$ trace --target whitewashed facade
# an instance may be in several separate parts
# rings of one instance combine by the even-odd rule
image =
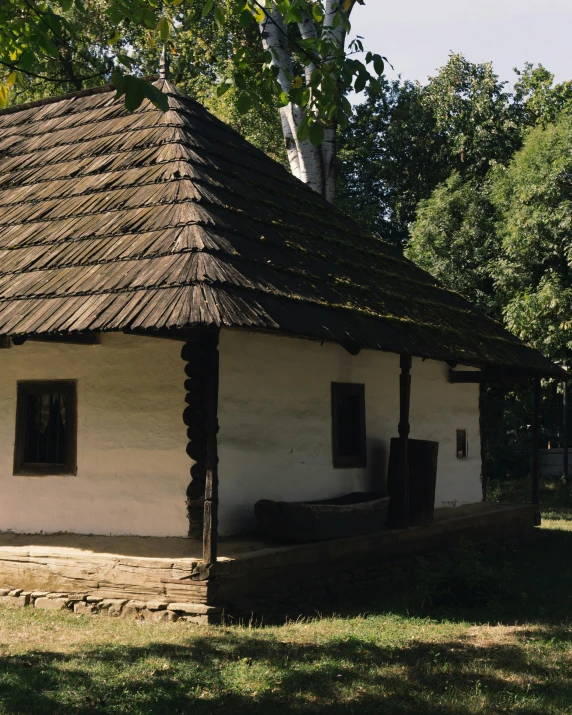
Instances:
[[[33,342],[0,351],[0,489],[0,530],[24,533],[57,532],[167,536],[186,536],[188,528],[186,497],[191,462],[185,451],[187,439],[182,417],[185,401],[183,362],[178,341],[110,333],[101,335],[98,346]],[[246,532],[254,526],[253,503],[262,498],[294,500],[325,498],[351,491],[382,489],[387,469],[389,440],[398,434],[399,355],[364,349],[354,357],[338,345],[223,329],[220,340],[219,435],[219,532],[222,536]],[[445,502],[469,503],[481,500],[478,384],[448,384],[446,363],[414,358],[411,373],[411,438],[439,441],[436,507]],[[77,380],[77,474],[65,476],[25,476],[13,474],[17,382],[33,380]],[[363,469],[334,469],[332,465],[330,387],[332,382],[352,382],[365,384],[368,467]],[[456,459],[456,429],[467,429],[469,448],[468,459]]]

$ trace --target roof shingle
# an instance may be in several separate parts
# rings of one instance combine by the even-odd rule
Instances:
[[[148,102],[130,115],[110,87],[0,111],[0,335],[27,335],[89,331],[177,329],[199,324],[255,328],[462,363],[553,372],[557,368],[538,352],[526,346],[455,293],[448,290],[383,241],[361,228],[170,83],[160,79],[156,84],[168,95],[169,111],[163,113]]]

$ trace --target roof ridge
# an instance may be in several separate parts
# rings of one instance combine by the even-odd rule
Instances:
[[[0,109],[0,116],[16,113],[28,109],[47,105],[70,99],[84,97],[116,90],[116,86],[113,82],[102,85],[98,85],[80,90],[60,95],[51,96],[14,105]],[[141,77],[142,79],[153,82],[159,79],[158,73]]]

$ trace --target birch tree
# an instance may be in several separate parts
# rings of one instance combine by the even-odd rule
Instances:
[[[271,54],[271,66],[275,68],[282,95],[289,98],[279,110],[286,149],[292,173],[320,193],[329,201],[333,201],[336,181],[336,131],[341,116],[351,114],[351,108],[346,105],[343,66],[345,39],[349,25],[348,16],[352,4],[347,2],[345,11],[337,0],[325,0],[323,6],[300,3],[295,19],[301,43],[290,39],[284,14],[280,11],[276,2],[270,1],[258,14],[260,35],[264,49]],[[294,53],[297,49],[304,74],[296,74]],[[328,106],[320,106],[325,94]]]
[[[135,110],[146,97],[162,109],[166,108],[165,96],[136,74],[137,67],[125,38],[139,26],[151,42],[176,46],[177,30],[192,17],[197,33],[201,33],[207,21],[216,23],[220,30],[229,32],[233,45],[229,71],[217,78],[217,94],[221,96],[232,87],[238,95],[237,107],[240,112],[259,111],[262,104],[278,105],[285,146],[292,173],[330,201],[334,198],[336,167],[336,130],[347,127],[353,109],[346,96],[349,90],[360,93],[367,87],[374,92],[381,90],[379,79],[384,70],[384,58],[377,54],[365,53],[361,38],[353,39],[346,49],[346,40],[351,29],[349,17],[355,3],[364,4],[364,0],[3,0],[0,4],[0,106],[8,101],[12,87],[23,77],[54,83],[58,78],[41,75],[36,69],[47,61],[67,57],[77,83],[111,81],[117,86],[117,97],[124,97],[127,110]],[[104,28],[92,44],[98,58],[97,71],[93,72],[86,53],[77,52],[77,47],[83,45],[81,16],[93,12],[94,6],[101,15]],[[254,43],[263,43],[263,62],[258,48]],[[233,32],[237,20],[244,33]]]

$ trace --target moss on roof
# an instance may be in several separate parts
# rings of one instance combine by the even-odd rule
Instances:
[[[552,372],[558,368],[454,293],[448,290],[390,246],[357,225],[170,83],[160,79],[155,85],[168,95],[169,111],[162,113],[146,101],[136,113],[128,114],[110,86],[10,108],[0,112],[0,335],[24,335],[94,331],[178,329],[201,324],[260,329],[455,362]]]

